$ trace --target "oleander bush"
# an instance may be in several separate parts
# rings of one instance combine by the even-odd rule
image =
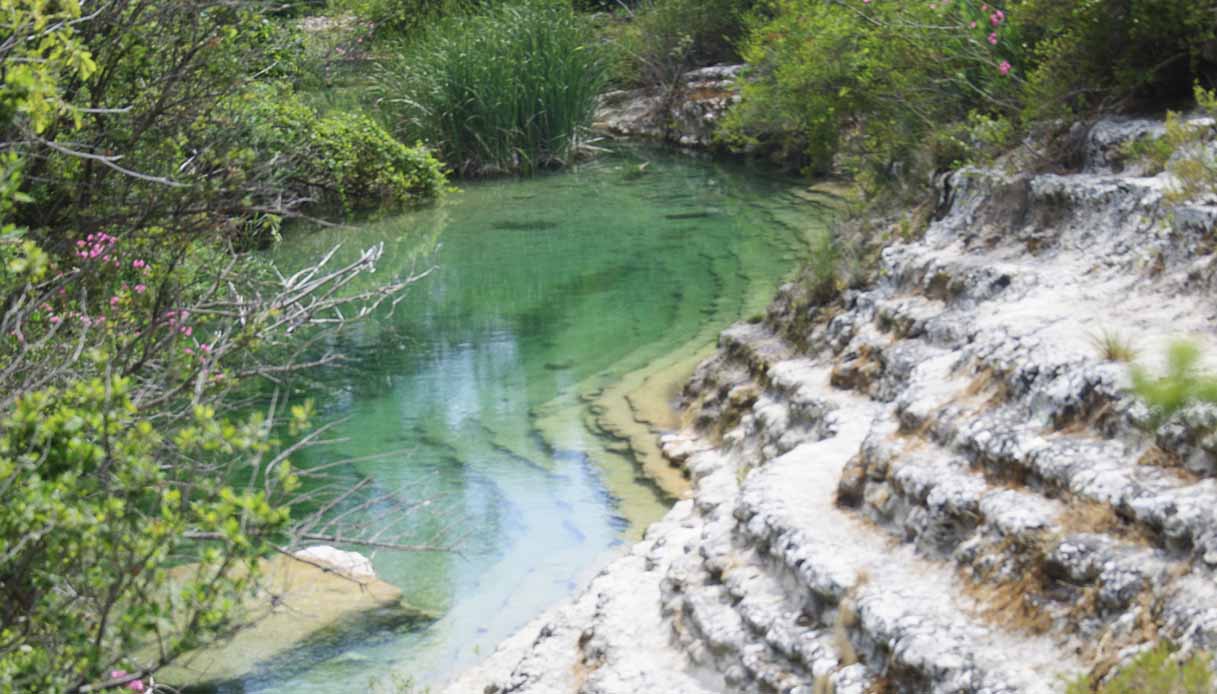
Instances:
[[[861,175],[863,182],[877,185],[906,180],[926,180],[926,173],[984,159],[1013,144],[1036,123],[1055,123],[1058,128],[1097,112],[1192,104],[1192,85],[1217,86],[1217,3],[1213,0],[1088,0],[1081,2],[1026,0],[992,3],[964,0],[907,3],[884,0],[770,0],[749,16],[740,49],[750,68],[741,103],[729,115],[720,136],[734,148],[766,153],[802,164],[811,173],[841,172]],[[1203,171],[1184,165],[1186,177],[1195,178]]]
[[[800,162],[810,173],[821,174],[840,168],[874,182],[916,176],[919,169],[947,166],[972,145],[956,127],[970,117],[992,120],[1007,119],[1019,109],[1018,94],[1024,60],[1019,28],[1002,10],[972,2],[901,3],[861,0],[776,0],[753,20],[741,51],[749,66],[742,102],[730,112],[720,136],[733,147],[767,150]]]
[[[1030,48],[1030,69],[1025,96],[1026,117],[1032,120],[1091,114],[1099,110],[1145,107],[1153,108],[1187,101],[1197,80],[1211,88],[1217,79],[1217,3],[1213,0],[1085,0],[1078,2],[1060,2],[1056,0],[1029,0],[1011,5],[1010,15],[1022,27]]]

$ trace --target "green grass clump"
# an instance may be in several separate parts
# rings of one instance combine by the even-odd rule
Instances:
[[[576,153],[580,131],[590,125],[607,73],[599,51],[589,45],[585,21],[573,13],[568,5],[534,0],[491,8],[479,14],[441,19],[393,59],[381,64],[377,82],[381,107],[391,128],[401,140],[431,142],[446,163],[463,176],[474,176],[509,172],[532,173],[538,169],[568,163]]]
[[[1185,660],[1176,660],[1170,645],[1162,644],[1139,655],[1105,682],[1096,682],[1086,675],[1068,684],[1065,694],[1209,694],[1212,690],[1212,674],[1210,668],[1210,658],[1204,654],[1195,655]]]
[[[1199,365],[1201,354],[1198,347],[1188,342],[1177,342],[1168,351],[1166,376],[1155,379],[1141,368],[1132,368],[1133,391],[1152,408],[1159,422],[1166,419],[1192,403],[1217,403],[1217,377],[1200,372]]]

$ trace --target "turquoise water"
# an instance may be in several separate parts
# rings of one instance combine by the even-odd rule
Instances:
[[[492,651],[496,643],[575,589],[662,513],[680,491],[679,479],[654,480],[642,472],[645,442],[671,423],[661,422],[673,390],[657,385],[688,374],[692,357],[713,343],[715,333],[734,321],[759,313],[778,284],[792,272],[825,214],[793,181],[733,165],[645,150],[627,150],[562,173],[530,180],[472,184],[436,207],[361,227],[290,234],[274,256],[287,269],[341,241],[346,253],[384,241],[387,250],[375,279],[435,267],[391,314],[385,311],[342,337],[336,346],[351,359],[346,368],[323,373],[310,388],[323,421],[344,420],[332,433],[336,443],[296,458],[303,468],[354,459],[331,470],[347,485],[368,480],[359,500],[367,505],[346,520],[384,533],[382,539],[455,545],[460,553],[375,553],[379,576],[403,589],[407,602],[435,613],[435,621],[375,625],[318,642],[277,659],[224,691],[333,692],[379,679],[408,677],[421,685],[438,683]]]

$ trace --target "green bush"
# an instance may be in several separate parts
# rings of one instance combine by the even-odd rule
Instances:
[[[256,578],[254,560],[269,547],[257,537],[281,531],[289,520],[288,508],[275,506],[261,492],[236,492],[215,478],[189,478],[195,467],[163,465],[156,456],[166,442],[149,421],[137,415],[131,378],[81,379],[63,389],[50,388],[25,394],[0,423],[0,489],[7,502],[0,506],[0,589],[4,605],[0,613],[0,691],[65,692],[131,671],[141,680],[158,665],[236,626],[230,620],[234,607]],[[217,419],[208,408],[199,408],[193,422],[164,433],[175,437],[181,455],[257,455],[267,450],[261,419],[235,426]],[[171,580],[167,568],[182,559],[187,532],[214,533],[222,541],[198,555],[203,561],[177,581]],[[161,662],[136,664],[131,654],[157,640]]]
[[[1217,3],[1213,0],[1086,0],[1074,3],[1057,0],[1026,0],[1010,10],[1015,21],[1022,26],[1032,50],[1033,67],[1028,78],[1027,116],[1034,120],[1099,109],[1186,100],[1196,80],[1217,77],[1211,43],[1217,39]]]
[[[250,146],[244,155],[252,160],[278,159],[274,175],[280,178],[282,188],[295,191],[319,204],[348,211],[367,208],[405,205],[432,200],[441,193],[446,183],[441,165],[424,146],[405,146],[368,116],[360,113],[336,111],[322,117],[286,89],[265,88],[243,95],[234,106],[231,123],[244,129],[241,139]]]
[[[799,0],[776,0],[762,17],[754,21],[741,50],[750,67],[741,102],[729,113],[720,136],[731,146],[772,150],[787,159],[799,160],[811,173],[826,173],[838,167],[877,181],[917,176],[919,167],[942,168],[977,146],[952,129],[974,112],[977,122],[997,123],[1018,111],[1017,88],[1022,60],[1018,28],[1002,13],[970,3],[911,3]],[[1000,125],[983,129],[985,133],[1007,133],[1008,129]]]
[[[442,19],[395,58],[382,65],[377,81],[383,111],[394,133],[405,141],[426,141],[434,145],[444,161],[464,175],[530,171],[571,161],[582,129],[590,125],[606,73],[600,52],[589,46],[586,22],[561,3],[535,1],[491,8],[486,13]]]

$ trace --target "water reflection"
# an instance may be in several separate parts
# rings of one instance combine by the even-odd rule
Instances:
[[[311,388],[326,418],[346,417],[340,446],[308,453],[296,463],[310,467],[354,457],[341,474],[371,481],[368,494],[390,494],[417,508],[404,520],[414,537],[460,541],[461,554],[379,554],[373,558],[381,577],[400,587],[411,603],[441,615],[429,625],[392,625],[315,645],[230,687],[230,691],[332,692],[345,683],[398,671],[426,684],[467,665],[579,584],[623,543],[664,512],[671,498],[638,471],[651,431],[637,422],[659,420],[670,388],[661,377],[690,369],[690,359],[729,323],[758,310],[802,251],[803,230],[781,218],[814,220],[790,183],[731,166],[634,150],[561,175],[533,180],[472,185],[438,207],[355,229],[323,230],[292,236],[276,252],[275,261],[289,268],[343,240],[349,255],[377,241],[386,243],[386,256],[372,282],[438,265],[392,314],[386,311],[341,337],[337,346],[351,359],[348,368],[319,374]],[[646,176],[630,175],[646,160]]]

